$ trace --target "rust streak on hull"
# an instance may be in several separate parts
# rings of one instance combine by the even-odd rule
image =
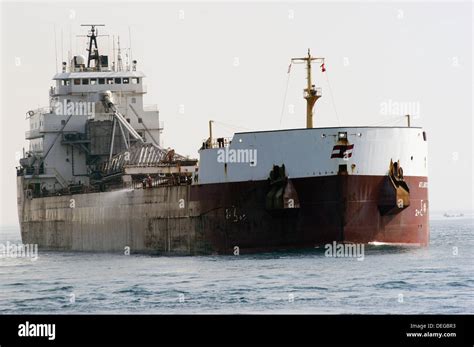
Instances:
[[[410,205],[397,214],[381,215],[378,208],[378,201],[384,176],[339,175],[333,176],[291,179],[292,187],[298,197],[298,207],[270,210],[265,207],[265,200],[270,187],[268,181],[255,181],[199,185],[191,185],[133,190],[119,194],[112,192],[32,199],[19,199],[20,217],[28,215],[29,219],[21,219],[23,243],[36,243],[43,248],[67,250],[96,251],[121,251],[128,246],[134,253],[187,254],[233,254],[235,246],[239,247],[240,253],[309,248],[335,241],[360,243],[379,242],[418,244],[425,246],[429,244],[428,193],[420,182],[427,182],[427,177],[404,177],[410,188]],[[68,204],[71,197],[76,198],[76,207],[72,210]]]

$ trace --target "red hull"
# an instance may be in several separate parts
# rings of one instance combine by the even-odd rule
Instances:
[[[237,246],[242,251],[255,251],[298,248],[310,248],[334,241],[360,243],[378,242],[427,245],[429,241],[428,204],[428,194],[426,186],[427,177],[404,177],[410,189],[410,205],[396,214],[382,216],[378,207],[384,176],[339,175],[335,176],[291,179],[299,201],[299,208],[289,208],[277,210],[269,210],[265,205],[265,199],[270,187],[268,181],[209,184],[191,187],[190,200],[198,202],[201,212],[201,230],[197,233],[210,248],[220,253],[229,253]]]

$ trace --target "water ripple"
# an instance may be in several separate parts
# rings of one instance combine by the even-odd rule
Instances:
[[[474,283],[472,266],[474,259],[472,236],[472,219],[462,221],[434,220],[431,224],[431,245],[427,248],[380,246],[366,246],[364,261],[324,257],[324,248],[238,256],[165,257],[152,255],[134,255],[127,257],[115,254],[96,254],[73,252],[42,252],[37,262],[21,259],[0,259],[0,313],[222,313],[348,313],[355,314],[394,313],[409,314],[424,313],[435,314],[474,313],[474,300],[472,290]],[[457,255],[453,256],[453,246],[459,247]],[[403,295],[403,304],[398,303],[399,295]],[[76,301],[70,301],[72,293]]]

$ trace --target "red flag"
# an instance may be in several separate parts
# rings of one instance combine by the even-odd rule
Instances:
[[[321,67],[321,71],[323,72],[327,71],[326,70],[324,62],[320,67]]]

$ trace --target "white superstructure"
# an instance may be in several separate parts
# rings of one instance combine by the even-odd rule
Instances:
[[[49,95],[50,102],[48,107],[27,112],[30,128],[25,134],[30,146],[24,155],[23,163],[26,168],[25,177],[30,183],[39,185],[39,189],[54,190],[73,184],[88,184],[91,173],[100,163],[137,141],[137,136],[130,136],[134,129],[141,142],[159,144],[162,127],[159,120],[159,113],[156,105],[145,106],[143,98],[146,93],[144,82],[145,75],[137,69],[137,60],[123,65],[121,56],[114,57],[114,61],[111,65],[107,55],[99,55],[96,41],[97,29],[93,26],[88,36],[90,40],[88,59],[80,55],[74,56],[69,63],[63,62],[61,73],[57,73],[53,78],[55,85],[50,88]],[[117,115],[103,102],[105,94],[113,101]],[[120,64],[115,63],[116,58]]]
[[[284,164],[289,178],[332,176],[344,171],[349,175],[386,176],[391,162],[399,161],[403,167],[405,176],[427,176],[427,147],[426,134],[421,128],[407,127],[339,127],[337,128],[324,128],[302,129],[236,133],[228,146],[220,148],[201,148],[200,156],[199,184],[266,180],[274,165],[280,166]]]

